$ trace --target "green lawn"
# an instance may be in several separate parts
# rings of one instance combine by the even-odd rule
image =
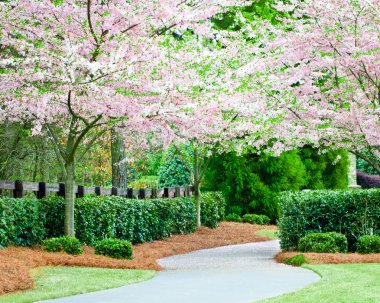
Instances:
[[[374,264],[350,264],[328,265],[305,265],[304,267],[312,270],[319,274],[322,278],[320,281],[299,291],[287,294],[271,299],[265,300],[259,302],[272,303],[380,303],[380,263]]]
[[[35,283],[35,289],[8,295],[0,296],[0,303],[31,303],[36,301],[56,298],[96,291],[101,290],[118,287],[129,284],[143,281],[151,278],[155,275],[155,271],[137,270],[107,269],[97,268],[75,267],[45,267],[32,270],[32,272]]]
[[[279,230],[261,230],[257,232],[258,235],[266,237],[273,239],[278,239],[279,237]]]

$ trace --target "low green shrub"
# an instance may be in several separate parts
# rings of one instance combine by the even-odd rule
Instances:
[[[79,255],[83,253],[83,249],[82,249],[80,241],[74,237],[64,236],[63,237],[55,238],[48,239],[43,241],[43,244],[46,251],[51,252],[65,252],[68,254],[75,255]]]
[[[346,237],[342,234],[331,232],[327,233],[312,233],[307,235],[299,240],[298,247],[298,251],[309,252],[324,253],[347,252],[348,246]]]
[[[306,257],[305,258],[304,254],[298,254],[293,257],[284,259],[284,263],[289,265],[296,266],[301,266],[305,263],[307,262]]]
[[[363,254],[376,253],[380,253],[380,236],[371,236],[367,235],[359,238],[358,242],[356,244],[356,251],[359,253]]]
[[[226,221],[237,222],[242,222],[242,218],[238,215],[234,213],[227,215],[225,218]]]
[[[380,235],[380,189],[372,189],[370,190],[364,190],[350,191],[346,190],[334,191],[317,191],[287,192],[280,195],[279,198],[281,210],[281,216],[279,220],[278,225],[281,231],[280,237],[281,243],[281,248],[286,251],[296,250],[299,239],[310,233],[329,232],[338,232],[344,234],[348,241],[348,246],[350,251],[355,251],[355,244],[360,237],[369,233],[371,228],[375,235]]]
[[[94,248],[95,248],[95,254],[103,255],[119,259],[132,259],[133,255],[132,249],[132,245],[130,242],[123,240],[109,238],[111,239],[104,239],[100,241],[97,242]]]
[[[206,192],[201,194],[201,220],[203,225],[212,228],[216,228],[223,219],[225,215],[225,200],[221,192]]]
[[[249,214],[245,214],[242,218],[243,222],[249,223],[251,224],[268,225],[270,222],[270,218],[265,215]]]

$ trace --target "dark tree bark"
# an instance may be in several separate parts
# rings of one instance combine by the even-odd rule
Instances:
[[[112,186],[120,188],[128,188],[128,182],[127,167],[125,161],[124,162],[126,156],[125,151],[125,147],[124,140],[120,134],[116,131],[112,129],[111,136],[111,140],[112,170]]]

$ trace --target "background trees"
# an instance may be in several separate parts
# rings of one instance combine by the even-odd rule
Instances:
[[[159,47],[166,42],[163,34],[174,28],[191,28],[198,34],[210,35],[212,31],[207,22],[198,23],[223,10],[225,6],[238,3],[238,1],[212,1],[208,2],[168,1],[153,2],[149,1],[46,1],[33,2],[11,1],[1,4],[0,16],[3,21],[0,27],[2,61],[1,122],[12,121],[28,121],[32,126],[33,135],[45,132],[49,138],[63,173],[66,186],[66,198],[65,234],[74,235],[74,185],[76,174],[77,162],[81,161],[93,144],[107,132],[116,127],[125,128],[130,133],[143,133],[153,129],[168,129],[169,124],[179,123],[170,112],[173,108],[173,99],[167,99],[169,83],[159,81],[161,76],[170,74],[172,69],[176,69],[175,62],[161,65],[167,58],[167,49]],[[158,82],[155,87],[154,80]]]
[[[336,0],[332,1],[310,0],[304,1],[280,2],[277,8],[291,16],[279,27],[268,25],[267,29],[271,32],[264,44],[262,50],[267,52],[267,66],[270,76],[261,78],[266,84],[270,96],[277,101],[277,106],[286,108],[288,112],[287,118],[292,121],[288,138],[298,137],[300,141],[318,146],[331,146],[335,148],[345,148],[372,165],[376,171],[380,172],[379,162],[380,158],[380,126],[379,119],[380,63],[379,16],[380,6],[379,1]]]

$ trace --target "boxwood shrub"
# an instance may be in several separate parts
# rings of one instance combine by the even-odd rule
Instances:
[[[43,242],[45,250],[49,252],[65,252],[72,255],[79,255],[83,253],[83,249],[82,249],[80,241],[74,237],[64,236],[63,237],[53,238],[48,239]]]
[[[328,253],[332,253],[339,252],[343,253],[347,252],[348,248],[347,238],[343,234],[332,232],[326,233],[312,233],[307,235],[299,240],[298,246],[298,250],[304,252]]]
[[[296,250],[299,239],[310,233],[331,232],[338,232],[344,234],[348,241],[348,247],[350,251],[354,251],[356,241],[362,236],[368,234],[371,229],[375,235],[380,235],[380,190],[377,189],[359,190],[350,191],[346,190],[336,191],[318,191],[286,192],[279,196],[281,215],[278,224],[281,231],[280,236],[281,244],[281,248],[286,251]]]
[[[373,236],[368,235],[360,237],[356,245],[356,251],[359,253],[363,254],[376,253],[380,253],[380,236]]]
[[[229,214],[225,217],[226,222],[227,221],[236,222],[242,222],[242,217],[237,214],[233,213]]]
[[[132,259],[133,255],[132,249],[132,245],[130,242],[123,240],[111,238],[109,239],[104,239],[97,242],[94,248],[95,248],[95,254],[103,255],[119,259]]]
[[[270,219],[269,217],[265,215],[249,214],[245,214],[242,218],[243,222],[249,223],[251,224],[268,225],[270,224]]]
[[[219,222],[223,220],[225,215],[225,204],[226,204],[224,196],[221,192],[206,192],[201,194],[201,220],[203,225],[212,228],[216,228],[219,224]]]

